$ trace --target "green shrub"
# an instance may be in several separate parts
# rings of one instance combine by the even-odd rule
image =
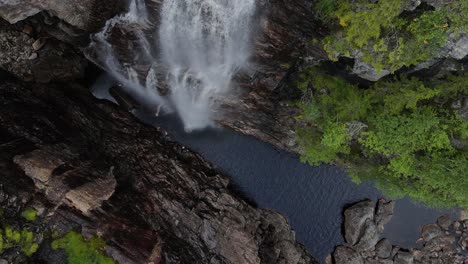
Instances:
[[[468,123],[449,107],[452,100],[446,100],[445,105],[437,105],[434,101],[435,97],[446,98],[456,98],[461,95],[467,96],[468,75],[449,76],[444,80],[428,83],[415,78],[403,78],[378,82],[367,90],[348,83],[337,77],[330,76],[322,72],[317,68],[310,68],[301,74],[302,89],[308,95],[298,105],[304,110],[300,118],[305,121],[305,126],[297,128],[298,141],[301,151],[301,160],[312,165],[323,163],[346,163],[354,181],[372,180],[388,194],[399,197],[406,195],[435,206],[459,206],[468,208],[468,198],[465,193],[468,188],[468,178],[464,176],[468,168],[467,152],[455,149],[451,144],[451,138],[468,139]],[[368,128],[351,137],[347,128],[348,124],[355,121],[366,124]]]

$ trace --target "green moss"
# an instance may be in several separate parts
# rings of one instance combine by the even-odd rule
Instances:
[[[30,256],[36,252],[39,246],[38,244],[34,243],[34,234],[30,231],[26,229],[18,230],[13,229],[9,226],[5,226],[3,230],[1,230],[0,235],[0,254],[5,248],[20,247],[23,252],[26,256]]]
[[[105,242],[102,239],[95,237],[92,238],[88,241],[85,240],[82,235],[73,231],[68,233],[63,237],[54,241],[52,244],[52,249],[64,249],[67,255],[68,261],[69,264],[80,264],[84,263],[93,264],[111,264],[115,263],[113,259],[109,257],[104,255],[103,251],[105,246]]]
[[[467,152],[453,148],[450,142],[452,138],[468,139],[468,122],[462,119],[459,114],[450,108],[451,99],[444,105],[437,105],[433,102],[436,97],[449,99],[467,95],[468,74],[464,73],[457,76],[448,76],[446,79],[428,83],[415,78],[403,78],[378,82],[368,89],[364,89],[346,82],[338,77],[330,76],[316,68],[310,68],[301,74],[303,90],[306,95],[299,105],[304,110],[300,118],[305,121],[303,127],[297,128],[298,141],[302,151],[302,161],[315,165],[322,163],[346,163],[354,181],[373,180],[388,194],[396,196],[406,195],[435,206],[459,206],[468,208],[468,198],[465,193],[468,188],[468,178],[462,176],[468,171]],[[354,135],[353,140],[346,129],[350,123],[366,124],[367,128]]]
[[[36,220],[37,215],[37,211],[36,210],[31,208],[27,208],[26,210],[22,212],[23,219],[24,217],[26,220],[31,222]]]

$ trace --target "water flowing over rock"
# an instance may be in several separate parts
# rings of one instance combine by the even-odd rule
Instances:
[[[232,93],[232,78],[246,67],[252,49],[251,36],[252,21],[256,4],[255,0],[225,1],[200,0],[196,1],[179,0],[175,1],[163,1],[162,5],[147,6],[143,0],[131,0],[128,13],[109,20],[103,30],[94,36],[94,41],[90,47],[90,53],[94,53],[94,59],[126,87],[128,93],[147,104],[154,105],[166,112],[176,112],[182,120],[187,130],[201,129],[214,124],[215,117],[220,112],[219,102],[222,96]],[[122,46],[113,41],[113,34],[131,34],[131,47],[124,51],[118,50]],[[161,95],[161,85],[168,87],[167,94]],[[159,16],[160,20],[150,21],[149,16]]]

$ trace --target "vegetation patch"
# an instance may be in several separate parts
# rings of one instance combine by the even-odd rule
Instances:
[[[298,141],[302,150],[302,160],[312,165],[324,163],[344,163],[356,181],[373,180],[386,193],[396,198],[407,195],[433,206],[460,206],[468,209],[468,178],[464,176],[468,170],[468,154],[466,149],[456,149],[451,142],[455,140],[467,145],[468,141],[468,122],[462,119],[458,113],[449,107],[453,99],[468,95],[468,75],[464,73],[428,83],[416,78],[406,78],[402,77],[375,83],[371,88],[365,89],[348,83],[341,78],[328,75],[317,68],[313,67],[303,72],[298,86],[304,91],[304,98],[299,104],[304,113],[299,117],[308,125],[297,128]]]
[[[384,0],[376,1],[358,0],[354,1],[344,0],[319,0],[316,9],[323,21],[331,25],[334,33],[323,40],[324,47],[331,59],[337,60],[340,55],[349,57],[353,54],[359,53],[365,63],[370,64],[379,71],[387,69],[393,72],[404,66],[416,65],[432,58],[450,38],[456,38],[468,32],[468,1],[443,1],[432,10],[416,10],[412,12],[404,12],[408,7],[408,1],[400,0]]]
[[[36,210],[31,208],[28,208],[24,211],[23,211],[22,215],[26,220],[31,222],[36,220],[37,215],[37,211]]]
[[[39,246],[38,244],[34,243],[34,234],[30,231],[26,229],[18,230],[13,229],[9,226],[6,226],[2,229],[0,229],[0,253],[6,250],[13,248],[21,248],[21,250],[26,256],[30,256],[36,252]]]
[[[52,243],[52,248],[56,250],[61,249],[65,250],[69,264],[80,264],[84,263],[95,264],[113,264],[115,263],[113,259],[105,255],[104,250],[105,245],[105,241],[98,237],[94,237],[86,241],[83,236],[79,233],[71,231],[63,237],[56,240]]]

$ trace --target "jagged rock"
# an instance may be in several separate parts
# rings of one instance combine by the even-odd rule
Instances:
[[[335,250],[333,255],[335,263],[336,264],[364,264],[364,261],[360,255],[360,254],[355,251],[351,248],[343,246],[338,246]]]
[[[54,147],[56,146],[52,146],[37,150],[33,151],[33,152],[15,157],[14,161],[25,173],[28,176],[37,184],[39,188],[47,184],[52,176],[55,169],[64,164],[64,161],[54,155],[53,156],[54,151],[62,146]]]
[[[380,199],[378,202],[377,206],[377,210],[375,218],[375,221],[379,230],[379,232],[383,232],[384,227],[391,219],[393,215],[395,204],[395,202],[393,201],[386,202],[384,199]]]
[[[112,196],[115,191],[116,185],[116,181],[114,177],[111,171],[105,178],[97,179],[69,191],[64,197],[70,202],[71,206],[76,208],[82,212],[86,215],[90,213],[90,211],[100,207],[104,201],[108,200]]]
[[[414,259],[411,253],[403,251],[399,251],[394,258],[394,263],[397,264],[413,264],[414,260]]]
[[[344,213],[344,229],[346,242],[350,245],[354,245],[358,243],[360,237],[364,231],[365,225],[368,220],[373,221],[374,219],[374,210],[375,206],[373,201],[367,200],[356,204],[346,209]]]
[[[447,231],[452,223],[451,219],[449,215],[445,215],[443,216],[442,216],[437,219],[437,224],[443,229]]]
[[[385,259],[390,257],[392,252],[392,245],[388,239],[383,239],[379,241],[375,247],[376,254],[379,258],[383,258]]]

